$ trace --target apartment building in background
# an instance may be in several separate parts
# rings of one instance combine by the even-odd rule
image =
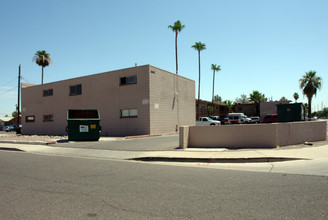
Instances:
[[[199,104],[198,106],[198,101],[196,98],[195,102],[196,106],[196,113],[198,113],[198,117],[215,116],[227,116],[229,112],[229,107],[224,104],[219,102],[220,101],[214,101],[212,102],[203,100],[199,100]]]
[[[122,136],[152,134],[159,134],[175,132],[179,126],[195,125],[195,81],[150,65],[145,65],[75,78],[41,85],[22,84],[22,133],[30,135],[34,134],[41,135],[66,135],[67,117],[67,109],[98,109],[100,113],[101,136]]]

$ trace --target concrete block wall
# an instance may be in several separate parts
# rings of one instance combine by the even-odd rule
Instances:
[[[234,148],[273,148],[273,147],[290,145],[301,144],[305,142],[324,141],[327,137],[327,121],[311,121],[309,122],[297,122],[285,123],[263,124],[234,125],[228,126],[198,126],[184,127],[180,129],[180,148],[195,147],[211,147]]]

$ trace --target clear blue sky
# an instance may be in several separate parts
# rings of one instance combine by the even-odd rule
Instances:
[[[313,110],[321,109],[321,105],[328,107],[328,100],[326,84],[328,77],[328,0],[278,0],[274,1],[252,0],[211,0],[205,1],[183,0],[168,0],[164,1],[150,0],[122,0],[118,1],[102,0],[58,0],[54,1],[17,0],[13,1],[2,1],[0,8],[1,39],[0,58],[0,116],[13,113],[17,100],[17,85],[18,65],[22,65],[23,82],[39,84],[41,80],[41,67],[32,62],[32,58],[37,50],[45,50],[50,53],[53,63],[45,69],[44,83],[114,70],[140,65],[150,64],[175,73],[174,33],[167,27],[179,19],[186,27],[178,36],[179,74],[192,79],[196,82],[195,94],[197,95],[198,75],[198,60],[197,53],[191,46],[196,42],[200,41],[206,44],[207,49],[201,52],[201,99],[211,100],[212,90],[212,77],[211,64],[221,65],[221,71],[216,74],[215,93],[221,96],[223,100],[234,100],[242,94],[249,95],[253,90],[257,90],[274,100],[278,100],[283,96],[292,100],[294,92],[300,93],[299,101],[307,102],[300,89],[298,81],[305,72],[315,70],[323,79],[323,88],[313,100]]]

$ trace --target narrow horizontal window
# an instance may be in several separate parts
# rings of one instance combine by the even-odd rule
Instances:
[[[70,86],[70,88],[69,92],[70,96],[77,95],[81,95],[82,93],[82,86],[81,84],[77,84],[79,85]]]
[[[53,121],[53,115],[43,115],[43,120],[44,122],[49,121]]]
[[[126,110],[121,110],[121,118],[136,117],[138,116],[138,110],[136,109],[124,109]]]
[[[120,80],[120,85],[136,84],[137,82],[137,76],[135,75],[133,76],[125,77],[121,77]]]
[[[25,121],[28,122],[35,122],[35,116],[33,115],[29,116],[26,116]]]
[[[52,96],[53,94],[53,89],[49,89],[47,90],[43,90],[43,96]]]

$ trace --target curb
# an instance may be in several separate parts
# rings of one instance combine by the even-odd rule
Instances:
[[[309,160],[311,159],[303,158],[299,158],[279,157],[262,157],[242,158],[197,158],[177,157],[143,157],[139,158],[132,158],[127,160],[131,160],[149,162],[188,162],[209,163],[259,163],[268,162],[266,163],[275,162],[281,162],[299,160]]]
[[[134,139],[141,138],[152,137],[163,136],[161,135],[141,135],[137,136],[127,136],[122,139]]]
[[[54,141],[45,142],[43,141],[0,141],[0,143],[15,144],[23,144],[38,145],[44,145],[55,144],[58,142]]]

